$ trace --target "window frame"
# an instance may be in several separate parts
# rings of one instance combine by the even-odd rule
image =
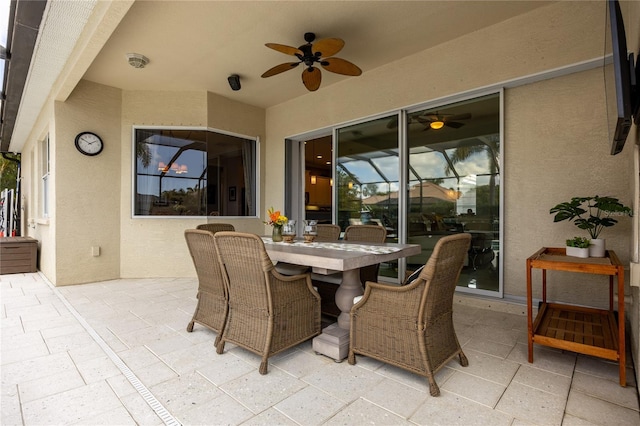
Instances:
[[[50,208],[49,204],[50,196],[50,181],[51,173],[50,169],[51,165],[50,158],[50,139],[48,133],[40,143],[40,161],[39,168],[40,166],[41,194],[41,204],[40,213],[42,218],[48,219],[50,214]]]
[[[490,87],[441,98],[392,111],[373,115],[337,125],[331,127],[333,139],[333,180],[337,183],[336,172],[338,165],[337,156],[339,139],[338,137],[340,130],[362,123],[371,122],[383,117],[397,116],[399,145],[399,157],[401,166],[399,171],[400,187],[405,189],[400,194],[400,202],[398,212],[398,242],[407,242],[409,237],[407,220],[408,208],[405,197],[410,188],[411,173],[409,167],[403,166],[409,164],[408,139],[406,134],[403,130],[407,125],[407,115],[423,110],[438,108],[457,103],[475,100],[482,97],[494,95],[498,96],[499,118],[499,150],[496,162],[500,171],[499,214],[499,223],[498,227],[500,247],[504,247],[505,193],[503,169],[504,171],[504,141],[505,137],[504,124],[504,106],[505,98],[504,87]],[[455,291],[463,293],[469,293],[496,298],[503,298],[504,292],[504,262],[500,261],[498,265],[498,291],[491,290],[475,289],[457,286]],[[338,212],[336,207],[338,203],[336,190],[334,186],[333,196],[332,223],[338,223]],[[401,259],[398,265],[399,276],[403,276],[406,267],[405,260]],[[384,277],[384,281],[399,283],[398,279]],[[298,139],[303,139],[306,135],[300,135]],[[504,260],[504,253],[501,253],[500,258]]]
[[[161,126],[133,125],[131,132],[131,180],[130,184],[131,192],[131,204],[130,217],[133,219],[183,219],[206,218],[245,219],[255,219],[259,217],[258,213],[260,204],[261,193],[260,192],[260,140],[259,136],[250,136],[209,127],[195,126]],[[249,140],[254,142],[255,162],[255,168],[254,172],[255,180],[255,193],[252,200],[255,204],[255,214],[244,216],[223,216],[195,215],[136,215],[136,184],[137,174],[136,165],[137,161],[136,150],[136,131],[140,130],[185,130],[210,132]]]

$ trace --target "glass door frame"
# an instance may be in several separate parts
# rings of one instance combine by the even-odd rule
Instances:
[[[498,95],[499,113],[499,159],[498,164],[500,172],[499,213],[499,234],[500,258],[504,259],[503,251],[504,247],[504,210],[505,206],[504,199],[505,188],[504,179],[504,88],[495,88],[475,91],[461,95],[447,97],[415,105],[399,111],[398,116],[399,129],[405,129],[408,115],[422,110],[433,109],[490,95]],[[457,286],[456,292],[487,296],[494,298],[504,298],[503,268],[503,261],[498,261],[498,291],[493,291]],[[402,144],[400,154],[406,156],[401,164],[401,175],[406,190],[399,194],[401,198],[407,196],[409,189],[408,144],[406,132],[401,132],[405,134],[400,139]],[[408,207],[406,198],[400,202],[399,209],[400,218],[408,217]],[[406,224],[403,229],[402,238],[399,242],[406,243],[408,237]],[[406,264],[406,259],[401,259],[402,263]]]
[[[337,136],[340,129],[386,117],[390,118],[396,115],[398,122],[398,142],[400,171],[399,176],[400,180],[399,187],[404,189],[398,193],[398,243],[406,243],[408,236],[408,226],[407,222],[408,212],[407,198],[409,189],[408,152],[407,132],[405,132],[407,121],[407,115],[425,109],[431,109],[492,94],[499,94],[499,139],[500,143],[499,156],[500,181],[499,206],[499,236],[500,252],[504,251],[504,211],[505,207],[504,198],[505,191],[504,174],[504,88],[490,88],[442,98],[404,108],[393,110],[295,136],[285,139],[285,211],[291,218],[304,219],[304,141],[332,134],[332,180],[336,183],[336,176]],[[457,286],[456,291],[463,293],[486,296],[493,298],[503,298],[504,290],[503,278],[504,262],[498,262],[498,291],[491,291]],[[337,202],[337,193],[334,185],[332,189],[332,222],[336,224],[338,219]],[[403,277],[406,270],[406,259],[399,259],[398,266],[398,277]],[[401,279],[394,280],[388,277],[382,277],[386,282],[399,283]],[[503,253],[500,257],[504,259]]]

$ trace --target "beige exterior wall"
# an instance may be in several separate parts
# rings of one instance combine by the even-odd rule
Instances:
[[[542,246],[565,246],[565,239],[575,236],[587,236],[586,232],[567,222],[553,223],[553,216],[548,213],[550,208],[575,196],[609,195],[618,197],[627,205],[632,205],[632,188],[630,179],[633,169],[633,143],[629,143],[620,155],[609,156],[610,143],[607,131],[602,68],[508,90],[505,94],[505,149],[504,188],[505,192],[504,271],[505,293],[522,298],[526,296],[525,260]],[[551,272],[547,275],[550,283],[563,282],[561,286],[549,285],[548,297],[553,300],[608,308],[608,280],[585,275]],[[632,220],[624,216],[615,227],[604,229],[601,237],[606,239],[607,248],[615,251],[623,263],[628,265]],[[541,277],[538,270],[533,274],[539,298]]]
[[[132,138],[134,126],[153,126],[209,128],[251,137],[262,137],[264,133],[264,110],[239,103],[215,94],[203,92],[184,93],[172,92],[124,92],[123,98],[121,144],[120,154],[122,171],[122,177],[120,189],[120,199],[122,207],[120,211],[121,229],[121,277],[173,277],[196,276],[187,250],[183,234],[185,229],[193,228],[200,223],[207,222],[207,218],[188,218],[172,217],[134,218],[132,214],[132,195],[133,191],[132,170]],[[256,233],[261,233],[263,228],[262,222],[256,218],[251,219],[222,219],[218,221],[233,223],[237,228]]]
[[[119,214],[121,219],[121,277],[126,278],[134,277],[185,276],[194,276],[193,267],[190,263],[183,236],[184,229],[195,226],[200,220],[161,218],[132,218],[132,200],[133,182],[132,178],[133,146],[133,126],[165,126],[206,128],[207,122],[207,98],[205,92],[180,93],[176,92],[149,92],[125,91],[123,95],[122,116],[122,126],[120,138],[120,155],[122,174],[119,191],[121,207]]]
[[[56,270],[55,209],[53,201],[49,202],[49,217],[43,217],[42,167],[43,161],[43,142],[49,134],[50,148],[53,157],[55,150],[55,135],[51,107],[46,107],[41,114],[45,118],[38,128],[34,130],[32,137],[26,145],[21,156],[21,173],[22,177],[21,188],[22,213],[23,221],[22,225],[23,235],[29,236],[38,240],[38,269],[44,273],[53,283],[56,279]],[[50,179],[50,196],[55,198],[55,158],[51,160]]]
[[[630,327],[628,332],[635,367],[636,379],[636,383],[640,383],[640,346],[640,287],[631,287],[631,296],[632,302],[630,311],[627,316],[630,322]],[[640,2],[634,1],[624,1],[621,8],[623,13],[627,35],[628,49],[636,54],[636,60],[640,54]],[[627,142],[626,143],[639,145],[640,141],[640,132],[637,126],[633,126]],[[635,213],[636,232],[640,234],[640,203],[640,199],[636,199]],[[636,164],[635,172],[640,174],[640,164]],[[640,247],[636,246],[631,248],[632,252],[636,250],[640,251]],[[636,198],[640,193],[640,187],[636,187]],[[637,240],[635,244],[640,244]],[[639,155],[636,160],[640,159]],[[639,239],[640,235],[636,235]]]
[[[121,102],[122,94],[120,90],[82,80],[67,101],[55,103],[55,180],[56,194],[55,200],[56,256],[56,286],[120,278],[120,225],[119,209],[120,199],[117,189],[120,184],[122,168],[120,154]],[[99,135],[104,141],[104,148],[101,154],[96,156],[84,156],[75,147],[75,136],[82,131],[90,131]],[[99,250],[99,256],[94,256],[94,250]]]

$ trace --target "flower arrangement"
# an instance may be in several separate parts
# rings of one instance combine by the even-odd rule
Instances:
[[[281,227],[282,226],[288,222],[288,218],[280,213],[280,211],[274,211],[274,207],[272,207],[266,211],[269,217],[269,221],[263,223],[265,223],[271,226],[277,227]]]

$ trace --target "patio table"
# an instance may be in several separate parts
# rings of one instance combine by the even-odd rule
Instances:
[[[275,243],[268,237],[262,237],[271,260],[312,267],[313,273],[327,275],[342,271],[341,281],[335,296],[336,304],[341,311],[337,323],[325,328],[320,336],[314,338],[313,347],[316,352],[329,356],[338,362],[347,357],[348,350],[350,321],[350,311],[353,304],[353,298],[363,294],[363,287],[359,277],[359,268],[400,258],[420,254],[421,246],[417,244],[397,244],[393,243],[377,244],[367,244],[347,242],[320,242],[306,243],[302,241],[296,241],[292,243],[279,242]]]

